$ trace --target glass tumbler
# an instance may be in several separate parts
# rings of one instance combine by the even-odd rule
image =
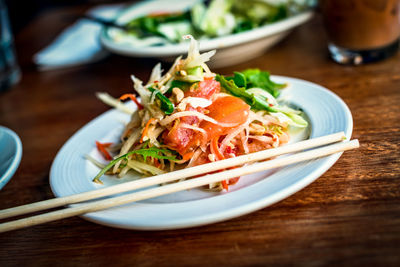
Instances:
[[[5,90],[9,88],[18,82],[21,76],[19,67],[17,61],[14,48],[13,38],[8,17],[8,14],[6,6],[3,0],[0,0],[0,92]]]
[[[332,59],[337,62],[343,64],[351,64],[356,65],[381,60],[389,57],[393,55],[397,52],[399,47],[400,25],[400,0],[320,0],[319,5],[323,18],[325,28],[328,36],[329,42],[328,46]]]

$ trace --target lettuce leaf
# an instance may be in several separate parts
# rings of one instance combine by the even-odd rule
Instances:
[[[238,87],[235,82],[234,79],[228,80],[223,76],[217,74],[216,76],[216,80],[220,82],[221,86],[231,94],[233,95],[241,98],[254,109],[266,110],[270,112],[277,112],[277,110],[273,109],[269,104],[269,103],[262,99],[262,98],[250,93],[243,87]]]
[[[275,83],[270,79],[270,75],[268,72],[259,70],[260,69],[248,69],[241,72],[246,78],[247,84],[247,88],[251,88],[255,87],[264,89],[265,90],[275,97],[275,98],[279,96],[280,91],[279,90],[287,86],[285,85],[287,84],[281,84]]]
[[[289,119],[288,122],[289,125],[300,128],[304,128],[308,126],[308,122],[300,115],[301,113],[301,111],[297,110],[284,106],[274,106],[274,107],[278,112],[283,114]]]
[[[234,16],[230,11],[231,7],[233,3],[233,0],[214,0],[210,2],[210,3],[208,8],[205,8],[204,4],[199,4],[195,7],[195,11],[191,13],[195,19],[191,21],[194,23],[196,29],[200,30],[208,36],[218,36],[228,34],[232,32],[236,25]]]
[[[302,112],[285,106],[281,106],[277,104],[271,104],[265,96],[260,93],[257,93],[255,89],[259,90],[263,87],[248,89],[244,88],[249,81],[243,80],[244,75],[240,75],[236,71],[235,76],[226,78],[221,75],[216,75],[216,80],[219,81],[222,87],[231,94],[242,99],[254,109],[265,110],[271,113],[271,115],[278,114],[282,114],[287,120],[289,124],[295,127],[303,128],[308,126],[308,122],[300,115]],[[256,84],[259,85],[267,81],[260,78],[261,82],[258,84],[259,80],[255,79],[252,80],[252,84]],[[272,84],[274,88],[282,86],[282,85],[274,83],[268,79],[267,82]],[[269,74],[266,72],[261,72],[257,69],[256,73],[261,73],[260,77],[261,76],[267,74],[269,79]],[[243,85],[243,87],[239,87],[238,85]],[[248,87],[252,85],[247,85]]]

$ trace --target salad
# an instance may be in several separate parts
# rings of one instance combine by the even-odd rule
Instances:
[[[116,29],[112,32],[114,40],[123,39],[127,36],[138,45],[161,45],[171,43],[178,43],[182,41],[181,35],[189,34],[198,39],[206,39],[238,33],[246,31],[271,23],[278,21],[299,13],[311,7],[315,1],[311,0],[213,0],[209,1],[194,1],[194,5],[189,9],[173,13],[161,11],[134,18],[125,24],[126,31]]]
[[[110,163],[103,165],[94,159],[89,157],[92,162],[100,167],[102,171],[92,180],[100,184],[102,175],[107,174],[123,177],[132,170],[147,176],[156,175],[170,171],[234,157],[280,146],[288,142],[290,138],[289,129],[294,128],[306,128],[308,123],[301,115],[301,111],[293,109],[283,104],[279,97],[280,93],[287,85],[273,82],[268,72],[257,69],[249,69],[226,76],[211,72],[206,63],[215,54],[215,50],[200,54],[197,41],[191,36],[184,37],[191,40],[187,58],[178,57],[170,69],[164,74],[159,63],[154,67],[148,82],[144,83],[132,75],[133,85],[141,100],[131,93],[122,95],[118,101],[105,93],[98,94],[102,101],[132,115],[120,137],[121,142],[117,144],[96,142],[97,148]],[[218,190],[228,190],[229,186],[235,184],[239,178],[209,185],[209,189]],[[138,108],[132,113],[120,100],[131,99]]]

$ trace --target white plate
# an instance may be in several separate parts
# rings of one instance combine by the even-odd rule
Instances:
[[[336,154],[328,157],[266,172],[259,173],[242,177],[237,184],[231,187],[229,193],[211,193],[198,189],[194,189],[165,196],[147,200],[99,212],[85,214],[84,218],[97,223],[120,228],[150,230],[172,229],[190,227],[222,221],[252,212],[277,202],[293,194],[311,183],[331,167],[341,155]],[[79,193],[102,187],[90,181],[100,170],[84,158],[85,154],[89,154],[97,158],[102,158],[94,147],[95,139],[105,142],[117,140],[123,128],[122,122],[130,120],[128,116],[116,110],[110,110],[89,123],[76,133],[62,148],[58,153],[51,168],[50,179],[51,188],[57,197]],[[280,76],[271,76],[275,82],[288,82],[292,85],[281,93],[292,103],[304,111],[310,123],[309,133],[310,137],[316,137],[342,131],[350,138],[352,131],[352,117],[350,111],[344,102],[332,92],[316,84],[297,79]],[[132,177],[120,179],[109,177],[103,177],[106,186],[132,179]]]
[[[217,49],[218,51],[210,64],[211,67],[220,67],[232,65],[252,59],[262,54],[269,48],[278,42],[288,34],[293,28],[302,24],[309,20],[312,16],[314,12],[308,11],[249,31],[206,40],[200,40],[200,51],[207,51]],[[111,36],[115,33],[115,29],[104,28],[100,36],[100,40],[103,46],[110,51],[124,56],[145,57],[155,57],[163,60],[170,61],[174,60],[177,56],[186,54],[188,49],[188,43],[174,44],[159,46],[145,46],[139,47],[126,40],[116,41]],[[177,11],[184,10],[192,5],[199,0],[191,0],[187,1],[175,0],[168,1],[162,0],[147,1],[134,5],[123,12],[116,18],[116,23],[123,25],[135,17],[142,16],[157,11]]]
[[[19,165],[22,155],[22,144],[17,134],[11,130],[5,127],[0,126],[0,152],[1,150],[0,157],[0,189],[4,187],[12,177],[17,169]]]

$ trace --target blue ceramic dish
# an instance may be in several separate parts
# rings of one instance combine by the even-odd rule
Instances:
[[[1,150],[0,157],[0,189],[4,187],[9,180],[11,179],[18,167],[22,156],[22,144],[17,134],[11,130],[5,127],[0,126],[0,152]]]

